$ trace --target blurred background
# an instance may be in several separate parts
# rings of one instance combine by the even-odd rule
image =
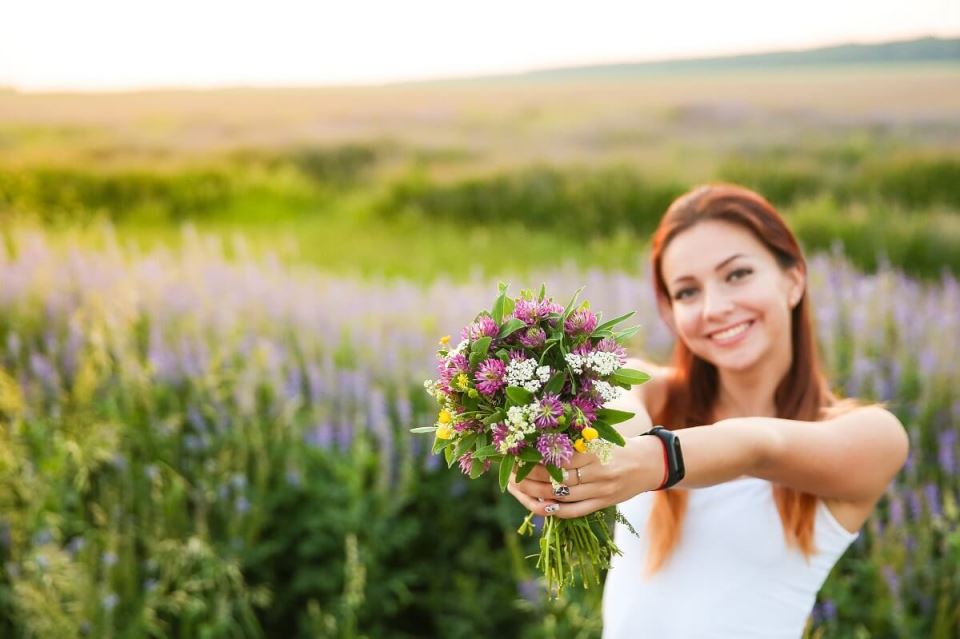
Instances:
[[[515,293],[544,284],[560,299],[577,289],[608,317],[636,309],[641,326],[633,352],[665,362],[673,342],[654,311],[647,261],[648,237],[671,200],[699,182],[728,181],[755,188],[783,213],[806,251],[824,361],[837,393],[886,402],[911,432],[911,458],[822,589],[804,635],[809,638],[960,637],[960,481],[957,474],[960,369],[960,5],[947,1],[808,3],[792,8],[742,0],[715,7],[680,1],[659,9],[603,0],[587,10],[567,3],[488,3],[473,10],[438,2],[325,6],[294,2],[149,6],[100,0],[75,6],[46,1],[9,9],[0,31],[0,637],[600,637],[600,588],[578,589],[554,602],[535,578],[535,541],[515,534],[525,511],[487,476],[473,482],[429,455],[430,440],[407,432],[436,418],[421,383],[434,374],[437,339],[458,330],[492,302],[500,279]]]

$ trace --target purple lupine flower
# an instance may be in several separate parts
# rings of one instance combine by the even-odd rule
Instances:
[[[522,321],[529,326],[533,326],[540,319],[539,310],[539,304],[534,301],[521,299],[516,301],[515,307],[513,313],[513,317]]]
[[[938,454],[939,464],[946,475],[951,476],[956,472],[956,459],[955,450],[957,439],[957,431],[953,430],[945,430],[938,435]]]
[[[907,498],[911,516],[913,521],[920,521],[923,515],[922,502],[918,491],[912,490],[907,493]]]
[[[464,328],[461,333],[461,339],[467,339],[474,341],[487,336],[494,338],[498,335],[499,329],[491,316],[484,315],[479,317],[476,321]]]
[[[480,365],[475,377],[476,388],[479,392],[487,396],[492,396],[505,385],[504,377],[506,370],[506,366],[498,359],[494,358],[489,358]]]
[[[882,570],[885,581],[891,594],[895,600],[899,600],[900,579],[893,567],[889,565],[885,565]]]
[[[491,426],[492,442],[499,452],[501,443],[503,443],[510,431],[508,426],[502,422]],[[507,449],[506,452],[511,455],[518,455],[526,446],[526,441],[521,439],[513,446]]]
[[[537,450],[542,454],[544,463],[560,466],[569,462],[573,455],[574,451],[571,441],[567,435],[560,433],[545,433],[540,436],[537,442]]]
[[[595,314],[588,309],[582,308],[573,312],[567,319],[564,324],[564,331],[569,335],[573,336],[591,333],[597,327],[597,318]]]
[[[895,527],[899,527],[903,525],[904,519],[904,513],[903,502],[899,495],[895,494],[891,496],[890,503],[890,524]]]
[[[932,515],[938,517],[942,514],[940,495],[938,486],[932,482],[927,482],[924,487],[924,494],[927,505]]]
[[[462,473],[466,475],[469,475],[471,471],[474,458],[473,451],[468,451],[459,458],[459,466]],[[490,469],[491,463],[490,459],[485,459],[483,463],[483,468],[482,473],[486,473]]]
[[[548,394],[539,400],[535,413],[534,423],[538,428],[545,429],[556,427],[559,418],[563,413],[563,405],[555,394]]]
[[[835,604],[832,600],[828,599],[824,599],[822,603],[822,611],[824,618],[827,622],[836,620],[837,616],[837,609]]]
[[[627,353],[625,349],[617,342],[615,338],[607,337],[600,340],[594,347],[595,351],[612,353],[617,356],[617,357],[621,367],[626,363]]]
[[[518,331],[517,335],[520,342],[524,347],[532,349],[542,347],[546,340],[546,333],[542,328],[534,326],[524,330]]]

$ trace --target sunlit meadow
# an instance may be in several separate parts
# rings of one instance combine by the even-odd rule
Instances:
[[[496,282],[480,279],[458,283],[344,278],[245,254],[243,245],[230,246],[231,260],[221,240],[186,231],[180,251],[134,251],[109,238],[100,252],[69,244],[53,249],[43,231],[13,232],[0,260],[0,490],[1,620],[4,636],[355,636],[400,637],[488,635],[509,622],[529,636],[592,636],[599,628],[597,591],[578,592],[557,603],[545,599],[522,555],[532,551],[514,532],[522,511],[496,489],[439,468],[423,439],[407,433],[409,427],[434,420],[420,383],[434,372],[433,354],[438,336],[452,333],[489,299]],[[856,273],[839,255],[813,258],[810,286],[826,361],[840,393],[886,401],[909,428],[913,445],[910,461],[825,586],[811,620],[810,636],[955,636],[960,610],[957,445],[960,284],[952,275],[922,284],[889,267],[867,276]],[[648,275],[570,269],[541,272],[520,285],[545,283],[560,295],[584,284],[595,307],[611,315],[637,309],[643,326],[634,351],[663,359],[671,338],[654,314]]]

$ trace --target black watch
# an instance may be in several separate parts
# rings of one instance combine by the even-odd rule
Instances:
[[[663,482],[656,490],[662,490],[671,487],[683,479],[685,474],[684,465],[680,443],[678,436],[671,431],[661,426],[655,426],[649,431],[642,434],[655,436],[660,439],[663,446],[667,472]]]

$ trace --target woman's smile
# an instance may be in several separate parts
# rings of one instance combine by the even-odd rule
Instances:
[[[754,325],[754,320],[747,320],[732,327],[715,332],[708,335],[709,339],[715,344],[722,346],[729,346],[737,344],[745,339],[750,329]]]

